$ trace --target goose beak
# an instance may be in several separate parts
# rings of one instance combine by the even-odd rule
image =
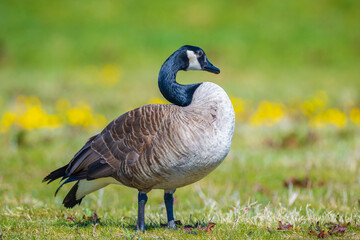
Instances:
[[[220,69],[214,66],[207,60],[206,64],[203,68],[203,70],[213,73],[218,74],[220,73]]]

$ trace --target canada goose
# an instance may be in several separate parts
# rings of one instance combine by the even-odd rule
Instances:
[[[233,133],[235,120],[233,107],[229,98],[223,89],[214,83],[207,82],[185,85],[177,84],[176,75],[179,70],[203,70],[217,74],[221,71],[210,63],[203,50],[197,47],[187,45],[180,48],[171,55],[161,67],[158,79],[159,88],[164,97],[173,104],[156,104],[146,105],[128,112],[115,119],[100,133],[90,138],[68,164],[50,173],[43,181],[49,183],[61,177],[64,181],[56,191],[55,195],[64,183],[76,182],[63,201],[64,207],[71,208],[80,203],[85,196],[90,193],[113,183],[119,184],[138,189],[138,213],[137,230],[145,231],[144,210],[148,192],[153,189],[163,189],[169,228],[176,228],[173,213],[173,194],[177,188],[196,182],[206,176],[220,164],[229,152]]]

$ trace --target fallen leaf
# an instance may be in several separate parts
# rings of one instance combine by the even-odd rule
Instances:
[[[322,238],[323,238],[327,237],[328,233],[326,233],[324,231],[320,232],[317,236],[317,237]]]
[[[299,179],[294,177],[292,177],[289,179],[284,181],[284,183],[283,183],[285,187],[290,187],[288,186],[293,185],[295,187],[307,188],[311,187],[311,181],[308,176],[303,179]]]
[[[321,227],[319,222],[318,221],[315,225],[315,232],[313,229],[313,224],[310,225],[308,234],[316,236],[319,238],[325,238],[330,235],[343,235],[350,224],[351,223],[338,224],[332,223],[334,222],[325,223],[325,227]]]
[[[350,223],[346,223],[348,224],[338,225],[340,224],[334,224],[330,226],[329,227],[330,230],[328,231],[330,235],[337,234],[341,234],[341,235],[345,233],[346,230]]]
[[[100,222],[100,219],[97,214],[96,211],[95,211],[92,216],[88,216],[87,219],[91,222],[95,224],[96,223]]]
[[[191,224],[185,225],[184,226],[180,220],[178,220],[174,222],[176,223],[174,224],[182,226],[184,230],[188,233],[197,234],[194,230],[199,230],[207,232],[205,233],[210,233],[212,232],[212,228],[216,226],[216,224],[212,222],[209,222],[207,225],[207,226],[202,227],[199,223],[195,223],[195,225],[189,225]]]
[[[321,228],[319,222],[320,221],[317,221],[316,226],[316,230],[320,232],[325,230],[323,229],[325,228]]]
[[[327,237],[328,233],[325,233],[324,230],[323,231],[319,225],[319,222],[317,222],[316,225],[315,230],[318,230],[319,232],[319,233],[313,230],[313,225],[312,223],[309,227],[309,232],[308,234],[315,236],[317,236],[319,238],[323,238]]]
[[[294,227],[290,224],[287,224],[283,225],[281,220],[280,222],[279,220],[279,227],[278,225],[277,230],[292,230],[293,228]]]
[[[211,233],[212,232],[212,228],[216,226],[216,224],[212,222],[209,222],[205,230],[207,233]]]
[[[308,234],[317,236],[317,233],[316,232],[312,230],[312,223],[309,228],[309,233]]]

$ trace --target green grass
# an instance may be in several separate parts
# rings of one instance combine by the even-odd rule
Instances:
[[[317,141],[310,145],[279,148],[268,147],[263,141],[270,138],[274,141],[279,141],[290,134],[283,130],[274,128],[263,132],[238,125],[236,131],[232,150],[223,164],[209,176],[200,182],[184,188],[178,189],[176,193],[175,216],[184,223],[201,222],[206,225],[209,221],[217,223],[211,234],[206,234],[199,230],[196,236],[186,233],[182,230],[172,231],[161,228],[160,223],[165,223],[166,215],[162,199],[162,191],[156,190],[150,192],[146,212],[147,233],[138,235],[143,238],[172,238],[181,239],[191,237],[232,238],[247,238],[250,231],[253,238],[299,238],[308,237],[308,227],[318,221],[322,224],[330,222],[352,222],[344,236],[358,238],[360,234],[360,229],[354,226],[360,221],[359,214],[358,149],[359,143],[359,129],[351,129],[346,137],[336,131],[318,132]],[[90,216],[96,211],[101,219],[95,230],[94,236],[98,238],[111,238],[117,236],[130,236],[135,234],[134,229],[137,212],[136,190],[118,186],[107,187],[103,192],[97,192],[86,197],[81,206],[68,211],[60,204],[69,187],[65,187],[56,198],[52,197],[57,184],[46,185],[41,183],[42,178],[51,170],[64,164],[80,146],[82,138],[79,133],[65,130],[60,132],[36,132],[27,138],[33,142],[25,141],[21,147],[1,145],[9,150],[1,153],[2,163],[0,192],[2,197],[0,203],[2,207],[0,224],[2,233],[6,238],[30,236],[38,238],[46,238],[50,235],[54,238],[92,237],[94,224],[83,224],[79,223],[83,215]],[[286,189],[283,182],[293,177],[303,180],[307,175],[311,181],[311,186],[303,188],[295,186]],[[277,231],[278,221],[292,224],[296,230],[286,231]],[[70,216],[75,216],[75,223],[66,219]],[[267,231],[266,227],[273,228],[274,232]],[[300,132],[295,133],[300,136]]]
[[[207,1],[171,2],[157,1],[42,1],[27,3],[16,1],[5,1],[0,4],[0,114],[11,107],[16,97],[22,94],[38,96],[47,110],[53,112],[56,99],[67,98],[72,102],[84,101],[110,120],[129,109],[146,104],[151,97],[161,97],[157,87],[157,75],[162,63],[172,51],[185,44],[194,44],[203,48],[212,62],[222,70],[221,75],[212,75],[201,72],[178,73],[179,82],[209,81],[216,82],[231,95],[245,99],[254,107],[261,99],[289,103],[303,101],[319,90],[325,90],[329,96],[329,106],[341,107],[360,105],[360,58],[359,3],[355,1],[291,1],[279,3],[272,1]],[[304,121],[293,119],[289,122],[270,128],[262,127],[256,128],[242,122],[237,123],[230,153],[223,163],[205,179],[176,191],[175,218],[186,224],[215,222],[212,233],[194,230],[197,234],[190,234],[180,228],[177,232],[162,228],[159,223],[165,223],[166,217],[162,191],[156,190],[150,192],[146,210],[147,233],[137,234],[134,230],[137,212],[137,191],[123,186],[110,186],[85,198],[81,205],[68,211],[60,203],[71,186],[65,186],[55,199],[56,183],[45,185],[40,182],[49,172],[67,163],[88,138],[95,133],[67,126],[60,129],[23,132],[16,128],[0,136],[0,235],[4,239],[89,239],[135,238],[150,239],[156,238],[173,239],[203,238],[220,239],[288,239],[318,238],[309,234],[309,227],[319,221],[321,227],[330,222],[350,223],[344,235],[336,234],[332,238],[360,239],[360,191],[360,128],[350,123],[343,129],[332,128],[312,129]],[[122,68],[122,78],[113,88],[92,81],[94,74],[91,67],[101,68],[108,64],[114,64]],[[293,177],[301,181],[307,177],[311,182],[308,187],[291,186],[286,188],[283,183]],[[279,221],[292,224],[294,229],[286,231],[276,230]],[[101,218],[97,225],[86,218],[95,212]],[[74,221],[69,221],[67,217],[74,217]]]

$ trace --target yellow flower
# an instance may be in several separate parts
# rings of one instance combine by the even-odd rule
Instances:
[[[235,119],[237,120],[244,119],[244,114],[241,114],[245,112],[245,101],[243,99],[235,97],[230,97],[231,102],[233,106],[235,114]]]
[[[76,107],[75,107],[68,110],[67,110],[66,114],[71,125],[76,125],[80,126],[89,127],[92,123],[92,112],[87,109]]]
[[[352,122],[356,124],[360,124],[360,109],[356,108],[352,109],[351,108],[350,114],[350,118]]]
[[[230,97],[231,102],[233,106],[235,113],[240,113],[244,112],[245,108],[245,101],[243,99],[235,97]]]
[[[42,104],[38,105],[35,105],[29,106],[25,112],[17,117],[16,120],[16,124],[20,125],[22,127],[27,130],[31,130],[37,128],[55,128],[60,127],[59,118],[55,115],[48,115],[43,109],[41,105]],[[30,103],[28,104],[32,104],[34,103]]]
[[[318,114],[311,118],[309,122],[311,126],[317,127],[321,127],[329,124],[333,125],[338,128],[342,128],[346,126],[347,122],[347,118],[346,114],[337,109],[329,109],[324,112]]]
[[[259,103],[257,110],[250,118],[250,124],[255,126],[264,125],[268,126],[272,126],[282,120],[285,115],[285,112],[284,107],[282,104],[274,103],[267,101],[263,101]]]
[[[101,83],[108,87],[114,86],[120,79],[122,75],[122,69],[117,66],[113,64],[107,64],[109,65],[104,66],[102,70],[100,71],[98,76]]]
[[[8,111],[4,113],[0,122],[0,133],[4,133],[8,131],[11,126],[15,121],[16,119],[16,115],[13,113]]]
[[[91,107],[85,103],[78,103],[76,107],[71,108],[66,111],[66,115],[69,123],[71,125],[78,126],[82,126],[89,130],[94,129],[96,129],[104,127],[106,123],[107,122],[105,117],[101,114],[93,115],[93,111]]]

